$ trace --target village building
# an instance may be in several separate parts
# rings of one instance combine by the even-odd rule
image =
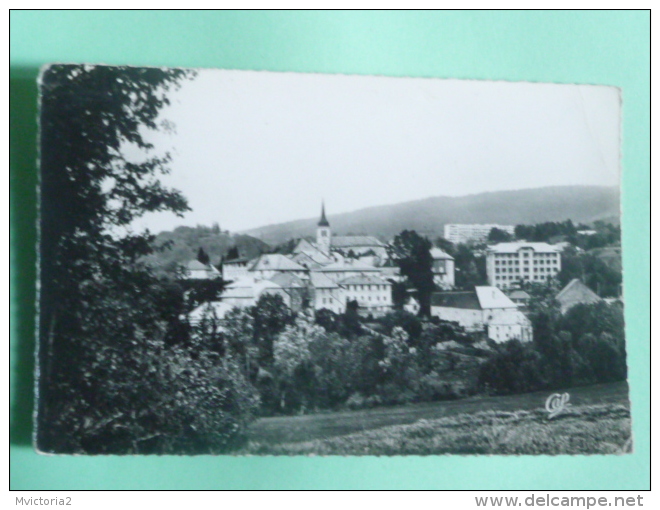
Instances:
[[[508,297],[517,305],[520,307],[525,307],[528,303],[531,296],[528,293],[521,289],[515,289],[508,293]]]
[[[304,267],[282,254],[262,254],[251,262],[248,268],[248,273],[252,276],[259,279],[269,279],[278,274],[282,273],[294,275],[305,280],[308,276],[308,270]]]
[[[222,262],[222,275],[225,280],[233,280],[240,277],[247,276],[250,259],[245,257],[237,258],[236,259],[228,260]]]
[[[204,264],[195,259],[188,262],[182,267],[185,278],[191,280],[204,280],[220,278],[222,275],[219,270],[210,264]]]
[[[443,289],[450,289],[454,287],[455,283],[455,265],[454,258],[439,248],[434,247],[430,250],[433,261],[432,267],[434,279],[434,283]]]
[[[431,315],[445,321],[456,322],[468,331],[486,331],[489,338],[497,342],[503,342],[515,338],[525,342],[533,339],[531,322],[501,290],[492,286],[478,286],[472,291],[457,291],[433,293],[431,301]]]
[[[381,315],[390,310],[392,306],[392,284],[386,280],[374,275],[368,275],[357,275],[348,277],[338,282],[344,290],[346,302],[355,301],[358,303],[358,312],[365,315]]]
[[[270,278],[270,281],[276,284],[284,290],[288,296],[289,307],[295,312],[304,310],[310,303],[310,290],[306,281],[291,273],[279,273]]]
[[[287,306],[291,307],[291,299],[285,290],[278,284],[269,280],[256,278],[252,276],[246,276],[237,279],[226,286],[221,295],[221,301],[233,307],[245,308],[250,306],[254,306],[262,295],[280,295]]]
[[[486,254],[486,266],[489,285],[502,289],[518,286],[523,282],[536,282],[541,283],[546,282],[557,275],[561,269],[561,257],[559,248],[546,243],[513,242],[511,243],[502,243],[488,247]]]
[[[413,296],[409,296],[403,306],[404,310],[412,314],[417,315],[421,308],[419,301]]]
[[[327,309],[335,313],[340,314],[344,313],[346,309],[346,301],[343,288],[337,283],[322,273],[318,272],[310,272],[310,281],[313,291],[313,306],[314,310]]]
[[[381,268],[376,267],[358,262],[360,261],[344,260],[346,261],[336,262],[315,270],[313,272],[322,273],[327,277],[336,282],[339,282],[349,277],[365,275],[380,276],[381,274]]]
[[[334,236],[329,222],[326,216],[324,204],[322,204],[321,216],[317,226],[315,243],[305,239],[301,239],[293,250],[293,254],[304,253],[321,264],[327,264],[342,258],[360,258],[370,256],[382,261],[386,259],[387,255],[386,244],[382,242],[373,236],[361,235]]]
[[[559,302],[561,313],[564,314],[571,308],[579,304],[593,304],[603,301],[600,297],[588,287],[578,279],[573,279],[557,294],[556,299]]]

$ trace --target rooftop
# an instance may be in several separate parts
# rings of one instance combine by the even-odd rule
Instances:
[[[477,286],[475,290],[482,308],[484,309],[501,308],[517,308],[517,305],[510,300],[501,290],[496,287],[490,286]]]
[[[440,307],[453,308],[467,309],[482,310],[477,296],[474,291],[458,291],[456,292],[445,292],[432,294],[431,302],[431,306],[436,306]]]
[[[257,258],[249,268],[250,271],[268,270],[287,271],[306,271],[306,268],[285,256],[280,254],[265,254]]]
[[[535,252],[546,253],[556,253],[562,250],[558,247],[542,242],[509,242],[507,243],[500,243],[496,245],[489,246],[487,250],[488,252],[497,253],[517,253],[520,249],[529,248],[533,249]]]
[[[436,247],[433,247],[430,251],[431,255],[434,260],[438,260],[442,259],[453,260],[454,258],[445,252],[441,249]]]
[[[315,270],[321,272],[380,272],[380,269],[370,265],[358,263],[337,262],[323,267]]]
[[[600,297],[577,278],[572,280],[557,294],[556,298],[562,306],[562,310],[564,311],[574,305],[582,303],[583,304],[592,304],[601,301]]]
[[[341,285],[359,285],[366,284],[387,285],[391,285],[390,282],[376,276],[368,275],[359,275],[346,278],[338,282]]]
[[[301,288],[305,286],[304,282],[298,277],[293,274],[279,273],[270,278],[270,281],[278,285],[283,288]]]
[[[517,309],[517,307],[499,288],[488,286],[476,287],[474,291],[458,291],[434,293],[431,300],[431,305],[440,307],[481,310],[488,309]]]

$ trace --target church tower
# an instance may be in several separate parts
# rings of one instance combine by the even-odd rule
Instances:
[[[324,203],[322,203],[321,217],[317,225],[316,240],[316,244],[318,249],[328,256],[330,255],[331,241],[331,231],[329,223],[326,217],[325,212]]]

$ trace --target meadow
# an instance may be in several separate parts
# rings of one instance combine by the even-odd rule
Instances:
[[[422,455],[455,454],[600,454],[625,453],[631,451],[631,425],[626,383],[618,383],[570,389],[572,404],[563,412],[550,420],[543,406],[548,392],[501,397],[484,397],[457,401],[306,416],[261,419],[252,426],[249,444],[239,453],[248,454],[301,455]]]

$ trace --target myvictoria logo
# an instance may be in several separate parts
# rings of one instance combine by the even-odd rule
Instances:
[[[569,403],[570,397],[570,393],[564,393],[562,394],[558,393],[554,393],[547,398],[545,404],[545,408],[549,414],[548,418],[551,419],[558,415],[568,407],[572,405]]]

